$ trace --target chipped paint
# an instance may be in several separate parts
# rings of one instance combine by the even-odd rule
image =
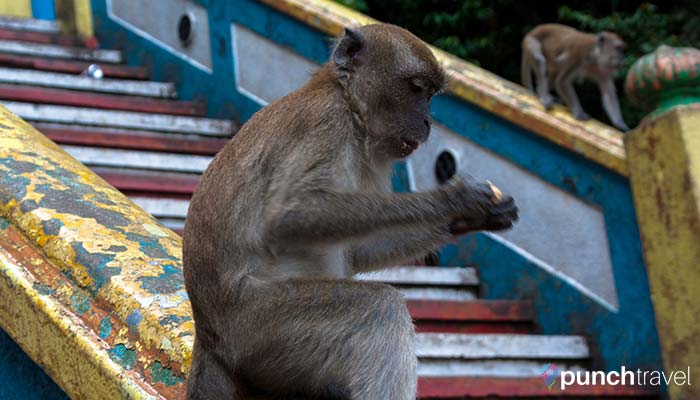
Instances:
[[[112,348],[109,352],[110,358],[125,369],[129,370],[133,369],[136,363],[136,351],[132,349],[128,349],[124,344],[118,344]]]
[[[163,367],[161,363],[156,361],[149,367],[149,371],[151,379],[154,383],[161,383],[167,386],[172,386],[183,383],[184,380],[182,376],[175,375],[171,369]]]

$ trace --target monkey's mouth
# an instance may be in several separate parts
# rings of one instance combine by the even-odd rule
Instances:
[[[420,145],[419,141],[411,139],[403,138],[401,138],[401,143],[402,147],[401,149],[402,153],[409,154],[416,150],[419,146]]]

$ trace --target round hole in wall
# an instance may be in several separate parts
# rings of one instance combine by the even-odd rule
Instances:
[[[457,167],[455,157],[448,151],[442,151],[438,156],[435,165],[435,175],[437,180],[439,184],[444,184],[451,178],[455,175]]]
[[[179,17],[177,29],[178,31],[178,38],[183,46],[187,46],[191,43],[193,34],[193,30],[194,18],[192,14],[188,13],[185,13]]]

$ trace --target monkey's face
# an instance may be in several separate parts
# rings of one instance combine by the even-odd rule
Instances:
[[[598,64],[600,68],[612,73],[616,71],[622,67],[624,60],[624,53],[625,43],[617,34],[610,32],[601,32],[597,34],[596,50],[598,55]]]
[[[360,42],[349,82],[349,90],[363,109],[371,151],[377,156],[389,159],[405,158],[427,140],[431,129],[430,103],[433,96],[445,86],[445,75],[437,60],[425,44],[409,32],[393,25],[379,24],[360,27],[354,33]]]

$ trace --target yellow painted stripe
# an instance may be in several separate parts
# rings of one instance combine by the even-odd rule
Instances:
[[[94,36],[94,28],[90,0],[55,0],[57,16],[61,20],[63,31],[70,33],[75,33],[85,38]]]
[[[5,16],[9,16],[30,18],[32,17],[31,4],[31,0],[0,0],[0,15]]]
[[[622,175],[628,175],[627,164],[622,133],[607,125],[597,121],[577,121],[564,107],[556,106],[549,113],[540,105],[535,96],[522,87],[497,76],[438,49],[431,47],[436,56],[448,72],[450,92],[460,98],[476,105],[500,117],[524,128],[561,146],[579,154]],[[339,35],[345,26],[352,26],[376,23],[376,20],[329,0],[259,0],[266,4],[330,35]]]

